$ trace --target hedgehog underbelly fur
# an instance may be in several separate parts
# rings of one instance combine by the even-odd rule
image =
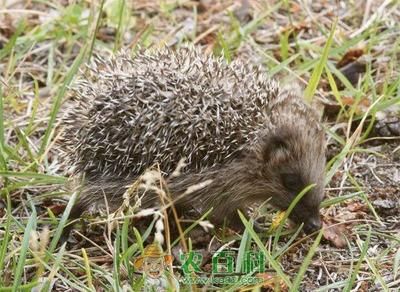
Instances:
[[[281,209],[287,208],[296,195],[306,186],[313,183],[315,187],[304,196],[290,216],[294,221],[312,225],[319,225],[319,205],[323,197],[323,189],[325,158],[325,137],[316,111],[304,102],[300,92],[281,86],[269,77],[259,68],[237,61],[228,64],[222,59],[203,54],[199,49],[189,47],[175,50],[167,49],[142,51],[133,56],[125,52],[112,57],[107,60],[97,59],[83,72],[70,92],[69,108],[62,119],[63,133],[60,142],[66,169],[76,177],[85,177],[83,191],[75,207],[79,214],[89,206],[106,197],[116,205],[122,202],[122,195],[127,186],[147,169],[157,164],[166,175],[168,188],[173,198],[177,198],[191,186],[209,180],[209,184],[191,193],[188,198],[177,200],[176,204],[189,205],[203,209],[214,207],[212,219],[218,222],[237,213],[236,209],[244,209],[249,203],[269,200],[272,204]],[[169,177],[182,157],[186,158],[182,174],[177,177]]]

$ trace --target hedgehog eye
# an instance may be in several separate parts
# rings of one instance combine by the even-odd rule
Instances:
[[[304,185],[300,176],[296,174],[290,173],[282,173],[281,176],[282,182],[284,186],[284,187],[293,192],[300,192]]]
[[[268,137],[265,142],[265,145],[263,151],[263,156],[264,160],[269,161],[272,157],[276,158],[280,157],[284,157],[288,149],[288,145],[286,141],[281,137],[275,136],[271,136],[273,137]],[[275,159],[278,160],[280,159]]]

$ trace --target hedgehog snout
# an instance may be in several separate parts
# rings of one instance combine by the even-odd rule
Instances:
[[[303,224],[303,229],[306,234],[310,234],[315,232],[321,229],[322,225],[322,220],[321,220],[319,211],[317,211],[309,212],[312,210],[305,210],[303,208],[301,214],[299,214],[298,210],[293,210],[296,212],[292,212],[289,216],[292,222],[296,224]]]
[[[310,234],[315,232],[321,229],[322,225],[322,222],[319,216],[317,217],[311,218],[305,222],[304,221],[304,226],[303,228],[305,232],[305,233]]]
[[[320,212],[319,207],[312,206],[305,204],[301,200],[289,216],[292,221],[297,224],[303,224],[303,229],[306,234],[310,234],[315,232],[322,228],[322,221],[320,217]]]

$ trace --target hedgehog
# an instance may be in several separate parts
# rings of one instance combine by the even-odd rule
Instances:
[[[109,207],[114,210],[120,206],[127,188],[147,170],[155,165],[161,170],[167,187],[178,209],[190,208],[201,213],[213,208],[209,219],[215,224],[238,224],[238,210],[245,211],[251,204],[257,204],[267,201],[280,210],[286,210],[296,196],[308,185],[315,184],[300,200],[290,214],[289,218],[296,223],[303,223],[305,232],[313,232],[321,228],[320,207],[324,192],[325,136],[319,115],[316,110],[305,102],[299,89],[292,86],[282,86],[268,75],[261,67],[237,60],[228,63],[224,59],[202,53],[201,49],[193,47],[184,47],[175,50],[168,48],[149,50],[140,50],[133,55],[127,52],[121,52],[108,58],[96,58],[81,74],[70,92],[70,106],[62,119],[63,132],[60,141],[65,168],[70,175],[82,179],[81,193],[71,213],[71,218],[77,218],[90,207],[104,203],[105,197]],[[178,176],[170,175],[184,156],[186,165]],[[149,199],[142,202],[142,207],[156,206],[159,202],[149,195]],[[191,186],[200,184],[205,181],[209,182],[191,191],[187,196],[182,196]]]

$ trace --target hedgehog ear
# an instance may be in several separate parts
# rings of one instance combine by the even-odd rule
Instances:
[[[289,147],[287,141],[284,136],[280,135],[272,135],[274,136],[267,137],[264,141],[263,145],[262,154],[264,161],[272,161],[270,160],[278,161],[282,161],[287,154]]]

